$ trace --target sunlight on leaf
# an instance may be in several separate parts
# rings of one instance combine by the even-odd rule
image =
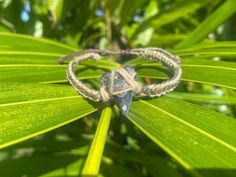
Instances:
[[[82,171],[82,176],[97,176],[99,171],[100,165],[102,158],[104,148],[107,135],[109,127],[112,114],[112,109],[109,107],[105,107],[107,108],[104,108],[100,118],[96,132],[91,146],[89,151],[88,156]]]
[[[164,97],[147,101],[137,101],[132,103],[132,107],[127,117],[142,131],[155,142],[168,152],[172,156],[186,168],[191,170],[195,175],[202,176],[206,175],[211,176],[234,176],[234,172],[226,174],[220,173],[216,174],[212,171],[204,171],[205,168],[212,168],[216,167],[220,169],[233,169],[236,165],[236,156],[232,155],[236,153],[236,123],[235,119],[223,115],[210,110],[205,109],[193,104],[178,100],[177,100]]]
[[[234,76],[236,75],[236,64],[234,63],[225,62],[221,61],[199,60],[183,60],[181,66],[182,70],[183,68],[182,80],[185,81],[200,83],[204,84],[208,84],[216,86],[228,88],[232,89],[236,89],[236,81]],[[139,60],[134,60],[127,63],[129,64],[136,67],[138,69],[139,77],[146,77],[160,79],[166,79],[169,71],[160,66],[160,64],[148,61],[147,62],[143,60],[137,59]]]
[[[0,119],[1,122],[0,127],[0,148],[2,148],[41,134],[69,123],[94,112],[96,109],[75,92],[70,91],[71,95],[66,91],[71,90],[64,86],[54,86],[37,84],[33,85],[27,85],[23,84],[19,87],[15,87],[14,88],[15,84],[8,84],[8,86],[2,87],[5,93],[4,98],[1,97],[0,112],[1,112]],[[31,91],[33,86],[41,89],[35,89],[36,93]],[[50,92],[54,92],[53,95],[48,96]],[[9,100],[12,102],[6,102]],[[12,96],[16,95],[16,97]]]

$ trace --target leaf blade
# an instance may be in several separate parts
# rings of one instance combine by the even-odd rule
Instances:
[[[227,0],[216,10],[197,27],[193,32],[189,34],[190,35],[186,38],[175,47],[178,48],[184,48],[189,46],[200,41],[201,40],[211,32],[215,29],[228,18],[235,13],[236,9],[235,8],[236,4],[234,0]]]
[[[0,65],[0,81],[3,82],[10,82],[8,81],[15,82],[42,82],[46,83],[59,82],[65,82],[67,81],[66,74],[67,66],[65,65],[31,65],[24,64],[20,65]],[[81,72],[78,73],[78,77],[81,79],[95,78],[99,78],[104,72],[102,69],[98,69],[94,68],[91,69],[84,66],[80,66],[76,69]]]
[[[38,38],[30,36],[25,35],[8,33],[4,33],[0,32],[0,51],[8,51],[21,52],[26,51],[24,52],[29,52],[34,51],[32,52],[52,53],[56,53],[63,54],[70,53],[76,50],[76,49],[63,44],[46,39],[42,38]]]
[[[220,96],[208,94],[191,93],[183,92],[175,92],[173,93],[168,93],[168,95],[166,96],[173,98],[183,99],[187,101],[193,101],[199,103],[197,102],[203,103],[220,104],[224,104],[235,105],[236,103],[236,97],[232,97]]]
[[[202,170],[205,168],[219,168],[234,169],[236,165],[235,161],[236,157],[229,154],[235,154],[236,150],[236,142],[235,133],[236,121],[229,117],[220,114],[183,101],[171,99],[164,97],[158,99],[154,99],[149,101],[139,101],[133,103],[128,118],[144,133],[155,142],[158,144],[186,168],[189,169],[193,169],[193,172],[198,176],[204,176]],[[199,157],[205,157],[204,154],[208,154],[205,160]],[[215,176],[211,172],[209,172],[208,176]],[[227,175],[233,177],[233,173]],[[222,175],[223,174],[218,174],[218,176]],[[220,153],[224,151],[224,154]],[[165,106],[170,105],[172,106]]]
[[[180,80],[184,81],[193,82],[204,84],[207,84],[232,89],[236,89],[236,81],[234,77],[236,73],[236,64],[232,62],[215,61],[205,60],[184,60],[181,65],[181,67],[183,70],[182,79]],[[132,66],[136,66],[136,68],[138,68],[139,77],[146,77],[158,79],[166,79],[168,75],[168,70],[162,68],[159,64],[151,62],[144,63],[142,60],[137,60],[137,62],[134,61],[130,63]]]
[[[97,128],[92,144],[90,148],[89,153],[86,160],[85,164],[82,171],[82,176],[97,176],[99,171],[100,165],[102,158],[104,148],[110,122],[112,114],[112,109],[109,107],[105,107],[107,108],[104,108],[99,122]]]
[[[0,118],[1,122],[0,127],[0,148],[3,148],[46,132],[69,123],[91,113],[96,111],[96,109],[75,92],[73,93],[64,94],[62,93],[71,90],[63,86],[49,86],[48,89],[55,92],[54,96],[48,99],[48,94],[44,94],[42,93],[47,91],[47,86],[45,84],[43,90],[39,90],[36,95],[33,92],[31,95],[31,87],[25,87],[24,93],[22,95],[22,88],[18,90],[17,86],[16,89],[13,84],[9,89],[9,97],[13,97],[10,90],[13,89],[15,93],[21,95],[21,98],[11,100],[11,102],[7,103],[3,101],[4,103],[0,104],[0,109],[1,113]],[[42,94],[41,97],[37,99],[37,95],[38,94]],[[42,84],[35,84],[35,86],[40,87]],[[6,97],[2,100],[6,100],[9,98]],[[63,104],[60,103],[63,101]]]
[[[148,19],[141,24],[137,29],[134,34],[133,38],[139,34],[141,32],[151,27],[153,27],[156,29],[160,28],[160,27],[175,21],[180,18],[186,16],[190,13],[192,13],[200,8],[210,1],[204,1],[194,0],[192,1],[185,1],[177,2],[172,8],[167,10],[162,13],[156,15]]]

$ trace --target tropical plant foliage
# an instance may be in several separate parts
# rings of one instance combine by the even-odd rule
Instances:
[[[235,24],[236,0],[230,0],[191,0],[102,0],[78,1],[48,0],[37,1],[29,0],[8,1],[0,1],[0,149],[0,177],[37,176],[49,177],[55,176],[112,176],[183,177],[187,176],[208,177],[234,177],[236,173],[236,78],[236,41],[236,28]],[[148,46],[162,47],[181,57],[181,66],[183,70],[182,82],[174,92],[162,97],[153,99],[137,98],[133,100],[130,111],[127,117],[122,117],[118,109],[112,105],[106,107],[101,104],[90,102],[77,94],[67,81],[65,72],[68,65],[58,65],[57,60],[59,56],[68,54],[79,49],[90,48],[107,48],[111,49],[141,47]],[[111,59],[105,58],[95,63],[87,61],[78,67],[78,76],[93,88],[99,87],[99,78],[106,70],[110,70],[122,63],[133,65],[138,73],[138,80],[146,84],[166,80],[169,74],[167,69],[156,63],[148,62],[140,58],[134,59],[124,57]]]

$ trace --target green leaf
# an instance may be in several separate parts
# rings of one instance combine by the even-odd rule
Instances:
[[[89,151],[88,156],[83,169],[82,172],[82,176],[97,176],[99,172],[100,165],[102,158],[104,148],[107,135],[109,127],[112,114],[112,110],[110,107],[106,107],[103,111],[98,125],[97,128],[92,144]]]
[[[9,82],[9,81],[14,82],[45,82],[49,83],[56,82],[65,82],[67,81],[66,76],[67,65],[47,65],[33,64],[35,65],[27,64],[18,64],[16,65],[0,65],[0,82],[6,81]],[[95,78],[99,78],[104,72],[104,70],[93,68],[95,69],[89,69],[83,66],[79,66],[78,69],[78,77],[81,79]]]
[[[230,104],[235,105],[236,103],[236,97],[232,97],[221,96],[206,94],[191,93],[183,92],[184,93],[178,92],[173,92],[175,93],[170,93],[166,96],[173,98],[183,99],[187,101],[191,101],[203,103],[220,104]]]
[[[143,148],[139,151],[123,149],[117,147],[108,146],[106,149],[105,155],[107,155],[112,158],[121,161],[121,160],[126,161],[131,161],[134,163],[142,164],[152,176],[167,177],[165,176],[172,177],[181,177],[181,174],[173,163],[172,159],[167,156],[163,156],[163,152],[159,153],[155,151],[155,153],[151,152],[152,153],[144,152],[146,148]]]
[[[29,52],[48,54],[65,54],[70,53],[76,50],[76,49],[51,40],[44,39],[40,38],[37,38],[25,35],[6,33],[0,33],[0,55],[2,51],[3,52],[10,52],[8,53],[22,52],[31,53]]]
[[[48,6],[48,8],[50,11],[53,19],[52,19],[55,26],[55,23],[59,23],[57,22],[60,21],[61,16],[63,7],[64,0],[57,0],[55,1],[51,0],[47,0]]]
[[[184,34],[172,34],[160,35],[156,35],[154,34],[151,39],[149,43],[147,44],[150,46],[167,46],[175,44],[180,41],[184,39],[188,35]]]
[[[73,154],[55,154],[43,153],[36,155],[36,154],[31,157],[23,157],[15,159],[16,158],[8,159],[10,160],[1,161],[0,164],[1,175],[6,177],[21,176],[40,176],[42,175],[43,177],[67,175],[74,175],[72,176],[78,175],[78,167],[83,165],[82,164],[83,158],[81,158],[81,156]],[[38,168],[38,165],[40,165],[40,168]],[[11,169],[14,168],[14,170]],[[66,172],[64,171],[67,170]]]
[[[6,86],[1,86],[0,90],[4,92],[4,96],[1,96],[0,113],[1,111],[0,120],[0,148],[2,148],[46,132],[71,122],[76,120],[97,110],[90,104],[75,92],[72,93],[71,88],[67,88],[70,86],[47,85],[37,84],[9,84],[9,82]]]
[[[214,30],[228,18],[233,15],[236,11],[235,5],[236,7],[236,1],[234,0],[227,0],[213,13],[202,22],[193,32],[189,34],[187,38],[186,38],[175,47],[180,48],[184,48],[189,46],[193,44],[198,42],[208,35],[208,34]]]
[[[89,143],[88,140],[75,138],[76,139],[62,139],[58,138],[58,131],[53,131],[53,132],[43,134],[40,138],[36,138],[23,142],[17,144],[4,149],[0,151],[0,155],[1,159],[0,164],[0,170],[5,172],[1,173],[1,174],[7,177],[23,175],[32,176],[51,176],[78,176],[82,167],[89,147],[87,144]],[[25,156],[18,156],[18,158],[13,158],[17,154],[21,154],[25,152],[29,152],[29,149],[33,149],[33,153],[32,150],[29,155]],[[44,162],[49,162],[39,166],[41,167],[39,168],[36,166]],[[64,133],[63,129],[60,129]],[[16,170],[12,170],[13,167]],[[68,127],[72,128],[70,125]]]
[[[165,97],[160,97],[162,98],[154,99],[147,101],[139,101],[133,102],[128,118],[143,132],[172,156],[195,176],[235,176],[234,170],[236,165],[236,156],[234,155],[236,151],[236,120],[230,117],[225,116],[221,114],[198,106],[190,103]],[[220,170],[211,170],[215,168]]]
[[[1,122],[0,131],[0,147],[5,147],[23,140],[43,133],[61,126],[95,111],[96,109],[75,92],[71,86],[46,85],[40,84],[31,84],[28,82],[63,82],[67,81],[66,76],[67,65],[60,65],[56,64],[59,56],[71,53],[74,49],[58,43],[43,39],[39,39],[22,35],[0,33],[0,64],[0,83],[1,81],[0,89],[2,93],[0,97],[0,109],[2,113],[0,117]],[[104,73],[104,69],[107,70],[118,65],[113,62],[101,59],[99,62],[83,62],[83,66],[78,66],[79,74],[80,79],[98,78]],[[25,84],[21,83],[11,83],[15,81],[18,82],[25,82]],[[36,127],[34,122],[38,122]],[[89,70],[86,66],[90,66]]]
[[[76,96],[76,93],[73,87],[60,85],[46,84],[30,83],[6,82],[2,82],[0,86],[0,92],[2,93],[0,96],[0,104],[11,103],[15,103],[23,101],[32,101],[36,99],[43,99],[48,98],[46,99],[65,97]]]
[[[49,83],[54,82],[63,82],[67,81],[66,76],[67,65],[59,65],[51,64],[50,65],[51,61],[47,64],[24,64],[25,61],[26,63],[29,59],[33,59],[31,58],[27,58],[27,59],[20,63],[14,64],[6,64],[0,65],[0,83],[1,81],[22,82],[45,82]],[[95,78],[99,78],[105,71],[103,70],[110,70],[114,67],[119,66],[115,62],[107,61],[103,59],[100,60],[96,62],[87,61],[82,63],[77,67],[76,72],[78,73],[77,76],[81,79]],[[10,56],[12,57],[2,59],[3,62],[7,62],[11,63],[11,58],[14,56]],[[49,58],[45,58],[46,63],[51,59]],[[41,63],[45,62],[42,60],[37,60]],[[22,56],[26,57],[25,55]],[[57,61],[56,59],[54,62]],[[13,61],[14,63],[14,58]]]
[[[204,58],[208,58],[212,59],[214,57],[234,58],[236,55],[236,51],[235,53],[236,47],[236,43],[234,42],[228,41],[226,42],[205,42],[197,44],[194,45],[184,49],[175,49],[173,52],[178,55],[185,58],[188,57],[194,57],[198,59]]]
[[[105,176],[110,177],[120,177],[118,176],[127,177],[143,177],[143,175],[142,174],[137,172],[137,170],[129,168],[129,166],[124,164],[125,165],[117,164],[112,165],[106,164],[106,167],[104,164],[103,169],[101,173],[102,175],[97,177],[104,177],[102,176],[107,177]]]
[[[133,36],[133,38],[135,37],[141,32],[151,27],[157,29],[164,25],[168,24],[182,17],[186,16],[191,13],[193,13],[210,1],[208,0],[203,1],[199,0],[194,0],[190,1],[186,0],[184,1],[180,1],[173,5],[172,8],[170,8],[167,10],[157,14],[158,15],[153,16],[145,21],[141,23],[142,24],[138,27]]]
[[[45,82],[49,83],[54,82],[63,82],[67,81],[66,76],[67,64],[61,65],[57,64],[58,57],[71,53],[76,49],[74,49],[59,43],[44,39],[33,38],[29,36],[12,34],[0,33],[0,82],[6,81],[17,82]],[[118,64],[114,62],[110,61],[106,59],[102,59],[97,62],[86,61],[82,63],[78,68],[78,76],[81,79],[95,78],[99,78],[104,72],[104,70],[110,70],[114,67],[118,66]],[[90,66],[89,70],[86,66]]]
[[[57,58],[62,55],[65,55],[74,51],[75,49],[47,40],[12,34],[10,35],[0,33],[0,77],[0,113],[0,148],[5,147],[54,129],[96,111],[98,106],[95,107],[78,95],[71,86],[33,83],[27,82],[62,82],[66,81],[66,65],[57,65]],[[193,174],[197,176],[228,176],[233,176],[229,170],[235,169],[235,157],[231,154],[235,154],[235,120],[217,113],[183,101],[162,97],[163,98],[146,101],[133,102],[129,117],[139,128],[168,152]],[[185,59],[182,65],[183,71],[183,80],[209,84],[229,88],[236,89],[236,83],[234,78],[236,65],[233,63],[209,61],[210,60],[186,60],[184,56],[190,56],[192,59],[193,53],[207,56],[219,56],[234,55],[235,43],[224,43],[197,45],[185,50],[175,50]],[[92,145],[88,162],[88,171],[93,171],[93,174],[98,174],[98,167],[99,167],[108,127],[104,129],[101,128],[100,124],[108,126],[110,121],[104,121],[106,116],[102,115],[103,120],[100,121],[97,131],[102,133],[102,142],[97,136],[94,141],[95,145]],[[80,79],[93,78],[98,78],[105,70],[109,70],[119,65],[107,60],[102,60],[96,63],[89,61],[78,67],[79,75]],[[137,66],[140,77],[166,78],[166,74],[157,69],[164,70],[158,64],[139,62],[140,65],[133,63],[133,66]],[[148,162],[150,158],[146,158],[144,162],[139,164],[143,167],[150,165],[150,171],[156,176],[154,164]],[[9,81],[26,82],[24,83],[9,83]],[[167,166],[168,160],[166,164],[158,168],[163,168]],[[222,47],[224,54],[220,55]],[[98,142],[103,144],[98,147]],[[217,167],[221,170],[218,174]],[[91,165],[92,161],[97,164]],[[55,173],[49,171],[50,175]]]
[[[235,78],[236,72],[236,64],[231,62],[216,61],[204,60],[184,60],[181,65],[181,67],[183,70],[182,79],[183,81],[187,81],[199,83],[206,84],[233,89],[236,89],[236,82]],[[143,60],[136,60],[129,62],[130,65],[135,66],[138,68],[139,77],[145,77],[161,79],[166,79],[167,77],[168,70],[164,69],[164,73],[162,68],[158,63],[148,62],[144,63]]]
[[[15,52],[8,50],[9,51],[0,52],[0,64],[37,64],[51,64],[55,65],[57,63],[58,57],[62,56],[59,54],[48,54],[32,52]]]
[[[137,8],[138,8],[144,4],[146,0],[140,0],[138,1],[134,0],[130,0],[128,1],[124,1],[122,2],[122,6],[121,13],[117,15],[120,15],[120,21],[121,19],[120,25],[122,25],[126,24],[132,19],[133,19],[134,16],[137,10]]]

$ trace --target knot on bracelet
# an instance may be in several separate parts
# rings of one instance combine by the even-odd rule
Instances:
[[[138,95],[142,92],[142,85],[136,81],[135,82],[135,77],[137,74],[133,68],[127,65],[126,65],[123,67],[117,68],[110,72],[106,72],[101,78],[101,83],[102,85],[100,90],[101,100],[102,98],[103,102],[107,102],[112,99],[113,99],[114,96],[118,96],[126,93],[130,91],[131,91]]]

